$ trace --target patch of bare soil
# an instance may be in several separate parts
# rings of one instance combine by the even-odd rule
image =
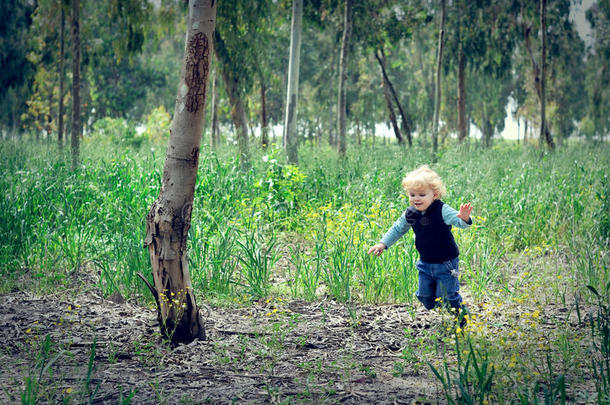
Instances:
[[[436,402],[440,397],[437,384],[422,358],[422,353],[433,351],[437,343],[431,331],[439,326],[439,315],[421,309],[398,305],[350,308],[332,301],[310,302],[273,300],[261,301],[245,308],[205,308],[207,340],[171,348],[159,338],[155,310],[126,303],[116,304],[91,291],[69,299],[15,292],[0,296],[0,340],[1,344],[0,403],[15,403],[25,393],[44,403],[59,403],[66,399],[71,403],[115,404],[190,403],[415,403]]]

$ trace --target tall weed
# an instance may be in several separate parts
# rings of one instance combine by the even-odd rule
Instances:
[[[259,268],[248,276],[260,294],[266,291],[265,283],[275,271],[276,258],[256,254],[257,249],[284,231],[298,232],[309,246],[317,246],[310,256],[301,257],[296,289],[312,300],[321,281],[341,300],[356,296],[367,302],[412,302],[417,276],[414,264],[417,259],[411,232],[379,258],[365,257],[368,245],[376,242],[408,204],[399,182],[406,172],[427,161],[430,154],[418,146],[404,150],[390,146],[370,145],[349,150],[345,159],[338,159],[331,148],[303,149],[298,168],[285,164],[282,153],[253,152],[251,169],[242,172],[232,147],[201,153],[196,187],[189,247],[193,282],[204,291],[233,295],[238,256],[243,270]],[[13,141],[1,141],[0,145],[3,193],[0,197],[0,271],[5,289],[25,275],[34,276],[42,285],[54,285],[87,262],[99,271],[101,289],[106,295],[117,289],[127,295],[139,295],[145,291],[134,275],[150,271],[148,255],[142,245],[146,213],[159,192],[163,157],[158,147],[145,141],[139,149],[109,144],[104,149],[84,144],[82,167],[73,173],[66,156],[51,145],[31,143],[19,146]],[[473,202],[474,227],[455,232],[462,253],[463,280],[478,298],[505,282],[505,259],[514,253],[526,252],[542,255],[568,249],[573,268],[584,275],[587,284],[599,286],[607,282],[604,269],[608,264],[606,229],[609,149],[572,144],[542,158],[537,151],[506,144],[465,153],[461,148],[446,149],[435,166],[449,189],[445,201],[454,208],[467,201]],[[281,238],[273,242],[278,251],[289,251]],[[251,238],[253,229],[258,229],[257,242]],[[322,244],[315,235],[325,235]]]

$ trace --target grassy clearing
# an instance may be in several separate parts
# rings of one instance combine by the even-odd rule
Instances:
[[[502,142],[491,149],[446,149],[435,168],[448,186],[446,202],[453,206],[470,200],[474,206],[474,225],[468,230],[456,230],[455,236],[461,251],[461,268],[464,293],[476,316],[465,331],[447,330],[441,337],[446,356],[405,353],[405,359],[417,357],[420,364],[430,361],[447,396],[458,402],[507,402],[533,398],[578,399],[570,387],[583,385],[594,374],[599,384],[598,399],[608,392],[607,333],[599,311],[608,301],[608,239],[610,235],[610,149],[605,145],[574,144],[542,157],[539,150]],[[412,233],[378,259],[365,254],[406,207],[407,200],[399,185],[406,171],[429,161],[429,153],[417,147],[403,151],[395,147],[369,146],[351,150],[346,160],[338,160],[333,150],[301,148],[299,168],[285,164],[278,150],[254,153],[252,169],[242,174],[231,149],[202,153],[196,191],[189,251],[194,288],[205,299],[235,305],[270,296],[311,300],[329,297],[352,307],[356,304],[402,303],[413,307],[417,281]],[[0,290],[25,289],[47,292],[70,283],[71,277],[83,269],[97,273],[100,291],[107,296],[115,291],[144,303],[149,298],[135,274],[150,272],[147,251],[142,248],[145,215],[159,191],[163,151],[144,143],[139,149],[121,148],[100,150],[93,145],[84,145],[82,169],[72,173],[67,160],[52,145],[0,143],[0,186],[5,191],[0,198]],[[599,292],[599,300],[586,285]]]

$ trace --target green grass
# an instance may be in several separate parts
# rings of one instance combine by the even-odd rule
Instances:
[[[590,286],[607,298],[610,226],[610,147],[574,142],[551,153],[502,141],[492,149],[452,146],[443,151],[435,168],[449,189],[444,201],[455,207],[470,200],[474,207],[472,228],[454,231],[461,252],[460,265],[465,294],[481,315],[463,332],[438,333],[443,361],[429,362],[449,403],[512,401],[518,403],[561,402],[574,378],[570,371],[590,367],[600,399],[608,395],[607,324],[599,314],[608,308],[585,288]],[[418,147],[404,150],[394,146],[367,146],[350,148],[346,159],[339,159],[333,149],[301,147],[299,167],[285,165],[281,151],[253,152],[251,169],[241,173],[235,151],[230,147],[201,154],[190,233],[189,254],[191,278],[198,297],[224,303],[275,296],[315,301],[327,297],[346,303],[355,326],[358,322],[352,303],[402,303],[417,307],[417,252],[410,232],[379,258],[365,254],[408,206],[399,182],[407,171],[430,161],[430,153]],[[0,291],[23,289],[47,293],[71,286],[74,278],[86,272],[95,276],[99,290],[106,295],[116,291],[143,304],[152,300],[136,273],[150,274],[149,254],[143,246],[146,214],[159,191],[164,147],[144,143],[140,148],[82,145],[83,166],[73,173],[68,158],[51,145],[3,140],[0,145],[0,269]],[[578,327],[557,321],[551,334],[541,327],[541,320],[553,318],[544,312],[548,304],[564,306],[569,313],[578,312]],[[425,364],[434,355],[404,351],[395,371],[399,376],[410,363]],[[25,380],[24,402],[36,399],[40,375]],[[582,330],[590,319],[592,345],[574,345],[573,338],[584,339]],[[49,348],[41,347],[40,357],[47,362]],[[598,354],[591,356],[582,347],[590,347]]]
[[[313,299],[324,293],[343,301],[358,299],[367,302],[411,302],[417,279],[412,276],[416,254],[411,233],[380,258],[373,260],[363,253],[382,235],[408,204],[399,184],[405,172],[424,162],[428,154],[420,149],[371,146],[351,150],[346,159],[340,161],[333,150],[302,148],[299,168],[284,164],[277,149],[263,158],[262,152],[254,154],[252,169],[242,174],[231,149],[201,154],[189,246],[192,278],[196,289],[205,295],[266,295],[274,291],[292,291],[291,296]],[[106,295],[116,290],[128,296],[145,292],[135,274],[149,274],[148,252],[142,248],[146,214],[159,190],[162,162],[160,149],[145,145],[137,151],[125,147],[102,151],[89,144],[83,148],[83,167],[72,173],[65,157],[50,145],[5,141],[0,144],[3,195],[0,199],[0,261],[4,291],[25,280],[28,288],[46,289],[64,281],[78,269],[86,268],[99,274],[100,287]],[[490,149],[446,149],[436,167],[450,191],[445,201],[454,207],[469,200],[474,204],[474,227],[454,232],[461,251],[461,269],[474,296],[483,298],[488,290],[508,285],[503,269],[513,255],[563,254],[574,270],[577,282],[599,287],[606,284],[608,203],[609,148],[576,144],[540,157],[540,151],[505,143]],[[278,252],[288,252],[293,248],[292,265],[278,265]],[[274,272],[290,275],[283,280],[290,288],[272,285]]]

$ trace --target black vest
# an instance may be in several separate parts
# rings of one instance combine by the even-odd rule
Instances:
[[[446,225],[442,217],[442,210],[444,203],[439,200],[435,200],[423,214],[413,207],[409,207],[405,213],[405,217],[408,224],[410,224],[415,234],[415,243],[421,260],[428,263],[442,263],[456,258],[459,254],[458,247],[451,232],[451,225]]]

